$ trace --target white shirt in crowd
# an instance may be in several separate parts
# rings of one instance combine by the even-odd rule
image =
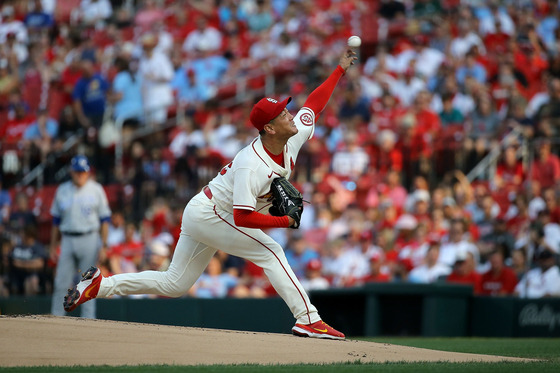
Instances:
[[[203,30],[194,30],[188,34],[184,42],[182,47],[184,52],[193,52],[201,48],[208,51],[215,51],[220,49],[222,44],[222,36],[220,32],[213,27],[207,27]]]
[[[333,172],[339,175],[352,176],[360,175],[366,171],[369,163],[369,156],[363,149],[358,147],[351,150],[346,150],[334,153],[332,164]]]
[[[516,286],[515,290],[521,298],[541,298],[545,296],[560,296],[560,271],[558,266],[554,266],[543,272],[541,268],[534,268],[527,273]]]
[[[448,266],[453,266],[457,259],[458,255],[471,252],[476,263],[480,263],[479,262],[480,255],[477,246],[470,242],[465,240],[457,242],[450,242],[442,243],[440,247],[440,254],[438,260],[438,262],[442,263]]]
[[[200,149],[204,148],[207,144],[204,134],[202,130],[195,130],[190,133],[183,131],[176,135],[171,142],[169,146],[170,151],[172,152],[175,158],[179,158],[185,155],[187,146],[192,146],[196,147]]]
[[[436,74],[441,64],[445,59],[445,55],[436,49],[427,47],[422,49],[419,53],[412,49],[405,50],[395,57],[396,63],[392,69],[397,72],[404,72],[409,66],[411,61],[415,59],[415,70],[424,78],[431,78]]]
[[[506,12],[499,11],[495,14],[493,14],[480,20],[480,24],[479,29],[481,35],[493,34],[497,32],[495,23],[497,19],[500,23],[500,30],[504,33],[510,35],[514,35],[515,31],[515,25],[513,21],[510,16]]]
[[[113,12],[111,4],[109,0],[100,0],[96,1],[88,0],[82,0],[80,7],[80,16],[83,21],[88,24],[95,23],[100,20],[104,20],[110,18]]]
[[[453,107],[459,111],[466,117],[473,112],[476,106],[474,99],[469,95],[459,92],[457,92],[452,99],[452,103]],[[440,113],[443,109],[443,103],[440,94],[434,94],[433,98],[430,104],[430,109],[435,112]]]
[[[154,50],[151,57],[145,56],[140,60],[139,67],[139,73],[142,79],[143,85],[142,89],[145,107],[148,112],[165,108],[173,103],[173,93],[170,83],[173,77],[174,73],[172,64],[169,58],[164,54]]]
[[[440,277],[449,275],[452,272],[451,267],[439,262],[433,266],[429,267],[425,264],[415,268],[410,271],[409,276],[409,281],[413,283],[432,283],[438,280]]]
[[[480,53],[482,54],[486,54],[486,50],[482,41],[480,37],[476,33],[470,32],[463,37],[459,36],[453,39],[450,44],[450,50],[452,55],[457,58],[464,58],[465,54],[470,50],[472,46],[477,45]]]
[[[421,79],[413,76],[409,82],[407,82],[403,79],[396,80],[393,84],[390,85],[391,94],[399,99],[403,106],[411,106],[418,93],[427,89],[426,83]]]
[[[301,283],[303,287],[306,291],[315,290],[321,290],[328,289],[330,286],[328,280],[323,277],[316,277],[318,278],[310,279],[304,278],[300,280]]]

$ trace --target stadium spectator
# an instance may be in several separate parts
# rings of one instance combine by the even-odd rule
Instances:
[[[471,242],[465,238],[466,229],[465,231],[465,222],[459,219],[455,219],[451,223],[447,239],[442,243],[438,260],[444,264],[451,267],[457,260],[457,256],[465,252],[472,253],[477,266],[479,262],[479,255],[478,248]]]
[[[349,126],[358,125],[369,122],[370,118],[370,113],[368,101],[362,94],[359,86],[349,86],[344,93],[344,98],[340,106],[338,114],[338,118]]]
[[[269,29],[272,25],[273,19],[272,11],[270,2],[265,0],[256,0],[256,8],[251,12],[247,16],[247,23],[249,30],[253,33],[258,33],[265,30]]]
[[[238,285],[238,279],[227,273],[222,272],[222,265],[218,258],[214,256],[210,261],[205,271],[190,289],[188,294],[200,298],[224,298]]]
[[[2,22],[0,25],[0,44],[4,44],[7,40],[8,34],[14,34],[17,42],[21,43],[25,46],[28,42],[28,32],[26,27],[24,23],[20,20],[16,19],[14,7],[10,5],[3,6],[1,14],[2,18]]]
[[[28,46],[22,42],[17,40],[15,32],[9,32],[6,36],[6,41],[1,47],[2,54],[7,58],[9,64],[12,68],[16,68],[20,64],[24,64],[27,60],[29,56]]]
[[[377,255],[371,255],[369,260],[370,268],[370,273],[361,279],[359,280],[359,284],[365,284],[375,282],[389,282],[393,279],[391,274],[384,265],[383,255],[381,254]]]
[[[170,250],[168,245],[160,240],[155,239],[148,245],[147,258],[147,262],[142,264],[142,270],[146,270],[163,271],[167,270],[170,263]]]
[[[138,10],[135,16],[134,20],[134,24],[139,27],[142,33],[149,30],[150,26],[156,22],[165,19],[165,11],[161,7],[161,3],[156,0],[143,0],[141,6]]]
[[[55,139],[58,133],[58,125],[57,121],[49,117],[46,109],[40,109],[37,114],[37,119],[26,128],[23,135],[24,161],[24,169],[30,169],[36,164],[44,162],[48,154],[52,151]]]
[[[414,283],[434,283],[444,278],[451,273],[451,268],[447,265],[442,263],[439,259],[440,248],[438,243],[432,242],[427,250],[425,258],[425,263],[411,270],[408,276],[408,281]]]
[[[522,161],[517,159],[517,146],[507,146],[504,150],[502,156],[502,160],[498,163],[494,180],[494,183],[498,189],[506,188],[517,189],[525,179],[525,174]]]
[[[101,27],[104,21],[108,20],[112,16],[113,12],[110,0],[82,0],[80,4],[79,13],[79,17],[81,21],[88,26],[92,26]]]
[[[300,279],[304,278],[306,271],[308,263],[313,260],[319,258],[318,253],[309,247],[307,242],[302,235],[292,236],[287,245],[285,252],[287,260],[297,277]]]
[[[369,157],[359,142],[358,134],[354,131],[348,131],[345,135],[343,148],[338,150],[334,155],[332,159],[332,169],[334,174],[344,178],[345,177],[355,180],[366,171],[369,163]]]
[[[546,140],[541,142],[536,150],[536,156],[533,162],[530,166],[531,172],[531,180],[538,182],[541,188],[555,187],[560,179],[560,158],[551,152],[551,146],[550,142]]]
[[[488,7],[484,13],[479,10],[479,16],[482,12],[486,16],[481,17],[479,27],[480,33],[483,37],[488,34],[494,34],[497,32],[502,32],[508,35],[515,35],[515,24],[505,8],[500,6],[500,2],[496,0],[492,0],[488,2]]]
[[[190,32],[187,36],[182,47],[183,51],[187,53],[193,53],[201,49],[207,50],[213,52],[220,50],[222,46],[222,34],[214,27],[210,25],[206,17],[198,17],[196,21],[196,29]]]
[[[118,71],[112,83],[112,100],[115,102],[114,107],[114,116],[115,120],[124,124],[137,124],[141,122],[143,118],[142,83],[137,74],[137,61],[130,61],[122,57],[117,57],[114,62],[115,66]]]
[[[441,97],[442,101],[442,109],[439,115],[441,122],[443,128],[455,125],[463,125],[465,119],[462,113],[458,109],[453,106],[453,94],[445,94]]]
[[[148,124],[153,126],[163,124],[167,117],[168,108],[173,104],[173,95],[170,83],[173,77],[173,68],[170,59],[164,54],[154,50],[157,44],[157,37],[152,33],[147,33],[142,36],[141,41],[144,52],[139,62],[139,77],[142,84],[143,105],[145,110],[146,120]]]
[[[87,129],[99,129],[103,121],[105,111],[107,95],[109,88],[109,84],[103,76],[95,71],[94,62],[87,58],[80,61],[82,72],[82,76],[75,84],[72,95],[73,99],[73,105],[77,118],[82,126]]]
[[[316,258],[307,262],[305,270],[305,276],[302,278],[300,280],[303,287],[306,291],[317,290],[324,290],[329,288],[330,286],[329,282],[326,278],[322,276],[321,272],[322,266],[320,259]]]
[[[125,238],[125,220],[122,212],[116,210],[111,213],[111,219],[109,223],[107,239],[107,244],[109,248],[124,242]]]
[[[487,79],[487,72],[483,65],[477,62],[475,58],[475,54],[469,50],[465,57],[464,64],[458,67],[456,71],[456,78],[459,85],[464,85],[467,77],[472,77],[481,83],[485,83]]]
[[[142,261],[144,257],[144,244],[139,240],[134,223],[128,222],[125,226],[124,240],[117,244],[109,247],[107,254],[111,274],[128,273],[138,272],[141,266]]]
[[[197,95],[196,100],[206,101],[215,97],[220,83],[224,77],[230,66],[229,62],[223,55],[215,54],[205,42],[200,42],[198,45],[196,50],[193,54],[193,58],[189,64],[189,69],[194,73],[194,82]]]
[[[516,286],[514,294],[522,298],[532,298],[555,297],[560,297],[560,271],[556,263],[556,258],[554,253],[548,250],[544,249],[537,254],[537,261],[538,267],[532,269],[526,273]]]
[[[22,241],[14,246],[10,254],[11,265],[10,278],[10,293],[14,295],[36,295],[45,291],[45,285],[44,271],[46,262],[48,255],[44,245],[37,241],[37,229],[35,225],[30,224],[25,226]]]
[[[467,20],[461,20],[458,25],[458,35],[450,42],[449,49],[453,57],[457,59],[462,59],[468,52],[473,46],[477,46],[482,54],[485,54],[486,52],[484,44],[479,36],[472,29]]]
[[[26,14],[24,21],[25,26],[29,32],[29,37],[31,41],[35,41],[39,39],[40,35],[50,30],[55,24],[53,16],[47,12],[43,9],[43,5],[41,0],[34,0],[32,6],[32,10]]]
[[[480,294],[485,295],[500,296],[513,294],[518,281],[517,276],[514,270],[505,265],[504,258],[505,258],[504,251],[504,246],[497,245],[496,248],[489,257],[490,269],[482,275]]]
[[[451,273],[446,278],[446,282],[451,283],[463,284],[472,286],[474,294],[480,294],[481,279],[481,275],[476,272],[474,257],[472,253],[460,250],[456,256],[456,260]]]
[[[4,143],[13,146],[19,144],[23,137],[26,130],[35,119],[34,115],[30,114],[26,106],[23,102],[18,102],[13,106],[14,110],[14,118],[8,119],[0,129],[0,137]]]

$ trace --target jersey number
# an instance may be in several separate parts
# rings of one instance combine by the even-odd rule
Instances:
[[[232,167],[232,163],[234,162],[230,162],[227,166],[224,166],[220,172],[220,175],[224,175],[227,171],[227,169]]]

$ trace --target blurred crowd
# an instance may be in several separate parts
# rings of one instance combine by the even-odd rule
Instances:
[[[276,97],[293,96],[289,110],[298,110],[310,92],[333,70],[349,35],[361,35],[360,62],[345,75],[318,121],[315,135],[300,152],[292,179],[307,200],[300,230],[272,230],[268,232],[284,247],[291,266],[307,290],[359,286],[371,282],[466,283],[479,295],[560,296],[560,158],[560,8],[558,0],[299,0],[37,0],[33,1],[7,0],[0,4],[0,207],[2,246],[0,295],[50,293],[54,266],[46,251],[50,222],[48,212],[55,187],[68,177],[67,162],[77,152],[89,156],[98,180],[106,186],[113,213],[109,238],[111,249],[103,268],[105,274],[167,268],[180,231],[182,211],[188,200],[257,135],[247,119],[252,105],[266,93]],[[275,295],[261,268],[220,251],[188,295],[199,297],[263,297]],[[38,169],[40,177],[21,183]],[[480,175],[471,176],[490,158]]]

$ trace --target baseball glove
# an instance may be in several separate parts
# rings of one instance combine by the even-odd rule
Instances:
[[[301,217],[303,210],[303,196],[285,177],[280,177],[272,180],[271,191],[273,196],[272,207],[269,209],[269,213],[274,216],[288,216],[293,218],[295,222],[290,228],[298,229],[299,228]]]

